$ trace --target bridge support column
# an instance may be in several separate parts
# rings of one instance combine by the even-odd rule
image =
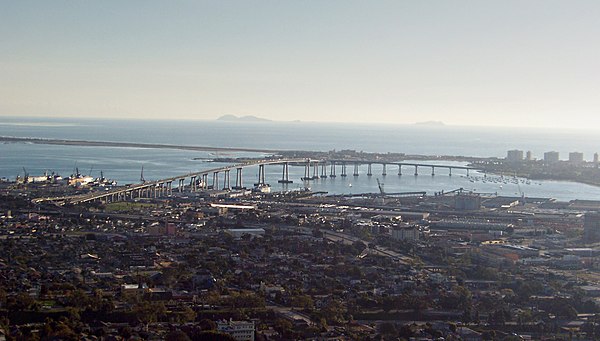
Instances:
[[[417,176],[418,176],[418,165],[415,165],[415,171],[414,175]]]
[[[345,177],[347,176],[346,167],[346,163],[342,163],[341,177]]]
[[[167,194],[168,196],[172,195],[172,181],[168,181],[167,184],[167,189],[166,187]]]
[[[285,162],[282,166],[282,179],[277,182],[286,184],[293,183],[293,181],[289,180],[289,166],[288,162]]]
[[[259,167],[258,180],[257,185],[264,185],[265,183],[265,171],[264,164],[260,164]]]
[[[304,177],[301,178],[301,180],[306,181],[311,180],[310,173],[310,162],[308,159],[306,163],[305,162]]]
[[[178,185],[179,192],[183,192],[184,190],[185,183],[185,179],[181,178],[183,179],[179,179],[179,187]]]
[[[466,175],[469,176],[469,169],[466,170]]]
[[[373,164],[369,163],[368,164],[367,176],[372,176],[372,165]]]
[[[449,176],[452,176],[452,167],[449,167]]]
[[[225,190],[229,190],[231,189],[230,182],[230,170],[228,169],[224,171],[224,180],[223,189]]]
[[[386,176],[387,174],[386,168],[386,164],[384,164],[386,163],[382,164],[382,176]]]
[[[431,169],[432,167],[432,171],[431,175],[434,176],[435,176],[435,167],[432,166]]]
[[[332,161],[331,163],[330,170],[330,176],[331,178],[335,178],[336,176],[336,167],[335,162]]]
[[[243,188],[242,183],[242,167],[238,167],[237,169],[236,167],[236,178],[235,189],[241,189]]]
[[[324,161],[321,165],[321,173],[320,178],[327,178],[326,164]]]
[[[192,176],[190,182],[191,191],[194,192],[198,191],[197,190],[197,181],[196,183],[197,176]]]
[[[354,169],[353,176],[355,177],[359,176],[359,164],[357,163],[354,164]]]
[[[212,189],[215,190],[218,188],[218,172],[213,172],[213,180]]]
[[[402,166],[400,163],[398,166],[398,175],[401,176],[402,176]]]
[[[318,173],[319,169],[319,165],[318,161],[315,161],[313,164],[313,172],[312,179],[314,180],[319,179]]]

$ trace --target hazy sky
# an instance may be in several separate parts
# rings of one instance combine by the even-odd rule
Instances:
[[[600,1],[533,0],[465,1],[362,1],[341,0],[297,1],[166,1],[0,0],[0,116],[59,116],[212,119],[224,114],[254,115],[277,120],[352,121],[408,123],[439,119],[449,124],[522,126],[600,127]]]

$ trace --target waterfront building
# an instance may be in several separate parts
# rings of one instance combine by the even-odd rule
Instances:
[[[481,207],[481,199],[480,195],[474,194],[463,194],[455,196],[455,210],[479,210]]]
[[[600,241],[600,212],[594,213],[586,213],[584,219],[584,241],[587,243],[592,243]]]
[[[518,162],[523,160],[523,155],[524,155],[522,150],[509,150],[507,153],[507,155],[506,160],[510,162]]]
[[[533,160],[532,153],[531,151],[527,151],[526,154],[526,161],[531,161]]]
[[[559,153],[555,151],[549,151],[544,153],[544,159],[545,163],[554,163],[559,161]]]
[[[579,152],[570,152],[569,155],[569,162],[574,163],[583,163],[583,153]]]

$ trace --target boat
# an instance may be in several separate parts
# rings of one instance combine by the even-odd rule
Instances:
[[[265,194],[271,193],[271,186],[268,184],[256,184],[252,191]]]

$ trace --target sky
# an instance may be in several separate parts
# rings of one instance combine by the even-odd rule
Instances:
[[[170,119],[214,119],[225,114],[252,115],[275,120],[387,123],[407,124],[425,121],[439,121],[455,125],[525,126],[565,128],[594,128],[600,124],[600,1],[509,0],[383,1],[328,0],[178,1],[130,0],[126,1],[0,0],[0,116],[92,117]]]

